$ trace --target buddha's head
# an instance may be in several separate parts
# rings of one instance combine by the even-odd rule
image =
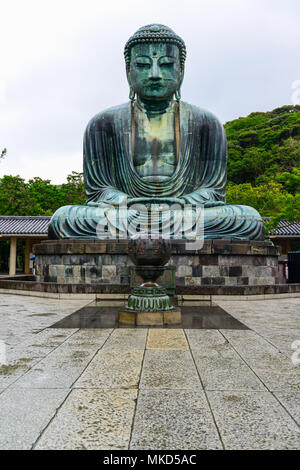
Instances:
[[[184,64],[186,56],[186,49],[183,40],[178,36],[169,28],[163,25],[157,24],[152,24],[141,28],[127,41],[124,52],[126,64],[127,76],[130,87],[130,99],[133,100],[136,94],[144,100],[155,101],[170,99],[175,95],[176,99],[180,100],[180,89],[184,74]]]

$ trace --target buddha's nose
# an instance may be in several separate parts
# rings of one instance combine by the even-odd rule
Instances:
[[[160,68],[157,62],[155,61],[154,60],[151,69],[151,76],[149,76],[153,79],[158,80],[162,78]]]

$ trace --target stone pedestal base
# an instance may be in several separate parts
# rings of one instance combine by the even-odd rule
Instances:
[[[162,326],[171,324],[176,325],[181,323],[181,311],[179,308],[175,308],[172,310],[166,311],[144,312],[138,312],[130,311],[125,308],[122,310],[120,310],[118,316],[120,325],[153,326]]]
[[[205,240],[203,247],[199,249],[193,249],[191,244],[180,240],[172,241],[172,255],[161,277],[157,279],[157,283],[166,289],[169,294],[175,293],[175,287],[200,287],[215,286],[224,287],[274,285],[278,276],[278,263],[279,249],[270,242],[226,240]],[[130,284],[130,288],[141,284],[142,280],[134,271],[133,264],[128,256],[128,240],[102,240],[72,240],[46,241],[34,246],[37,281],[64,284],[95,284],[124,286]]]

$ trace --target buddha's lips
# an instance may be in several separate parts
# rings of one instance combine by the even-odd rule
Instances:
[[[155,89],[153,90],[164,88],[165,86],[165,84],[161,83],[149,83],[145,86],[148,88]]]

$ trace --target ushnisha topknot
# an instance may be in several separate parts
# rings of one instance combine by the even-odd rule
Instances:
[[[126,65],[128,68],[130,64],[130,53],[131,47],[137,44],[148,43],[162,42],[167,43],[174,44],[178,46],[180,53],[180,59],[181,67],[183,70],[186,57],[186,47],[184,41],[170,28],[164,25],[160,24],[152,24],[141,27],[134,34],[134,35],[130,37],[125,46],[124,53]]]

